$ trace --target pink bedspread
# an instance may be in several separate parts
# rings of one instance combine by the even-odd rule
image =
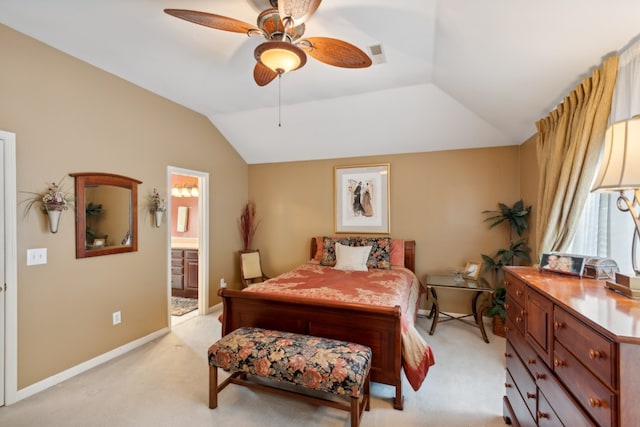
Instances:
[[[394,267],[390,270],[370,269],[366,272],[354,271],[347,272],[319,265],[318,261],[310,261],[290,271],[270,280],[252,285],[244,291],[253,292],[274,293],[283,295],[380,306],[401,307],[402,340],[402,357],[403,367],[408,380],[414,390],[418,390],[427,374],[429,367],[436,363],[431,349],[417,331],[414,324],[420,294],[422,289],[414,273],[403,267]]]

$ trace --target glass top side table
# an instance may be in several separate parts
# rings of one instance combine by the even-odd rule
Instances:
[[[453,275],[441,274],[427,274],[425,278],[425,285],[429,298],[432,303],[431,311],[427,317],[433,319],[429,334],[433,335],[438,323],[453,320],[458,320],[473,326],[477,326],[480,330],[483,338],[486,343],[490,343],[485,331],[482,317],[484,310],[488,307],[487,304],[482,305],[479,310],[478,304],[479,298],[482,294],[487,293],[490,301],[492,300],[494,290],[483,277],[478,280],[462,279],[457,279]],[[438,301],[437,289],[448,289],[474,292],[471,304],[471,313],[456,316],[452,314],[441,312]],[[473,317],[474,323],[467,321],[467,317]],[[440,320],[441,316],[447,317],[444,319]]]

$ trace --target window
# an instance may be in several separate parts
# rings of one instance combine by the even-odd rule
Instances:
[[[621,272],[634,275],[632,265],[631,255],[632,239],[634,235],[635,225],[629,212],[620,211],[617,207],[618,193],[590,193],[576,234],[567,252],[590,256],[607,257],[615,260]]]

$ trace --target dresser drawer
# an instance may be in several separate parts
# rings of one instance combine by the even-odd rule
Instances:
[[[525,307],[525,293],[526,285],[520,280],[516,278],[508,272],[505,276],[505,287],[507,290],[507,294],[516,300],[521,306]]]
[[[505,308],[508,320],[509,318],[517,328],[521,334],[525,334],[525,312],[522,306],[513,298],[508,293],[505,302]]]
[[[582,426],[597,426],[590,419],[575,400],[571,396],[548,368],[541,363],[536,366],[537,372],[534,376],[539,392],[538,422],[540,426],[547,425]],[[545,404],[540,399],[542,395],[553,412],[548,419],[540,416],[540,412],[548,412],[545,408]],[[555,415],[562,424],[554,424],[550,423]]]
[[[524,363],[531,374],[531,375],[535,377],[537,364],[538,365],[542,363],[535,352],[526,342],[524,337],[513,325],[509,318],[507,321],[508,330],[507,328],[507,352],[505,356],[511,353],[509,346],[511,346]]]
[[[193,259],[197,260],[198,258],[198,250],[184,250],[184,258],[187,259]]]
[[[615,344],[568,313],[560,307],[555,307],[554,316],[555,339],[565,346],[567,349],[571,349],[572,354],[585,366],[605,383],[613,389],[617,389],[617,379],[614,373],[615,371],[614,362],[617,358]]]
[[[507,368],[511,375],[515,384],[523,399],[531,415],[535,418],[536,411],[537,391],[536,385],[529,371],[519,357],[515,356],[516,357],[507,357],[506,362]],[[509,342],[507,342],[507,353],[513,353],[514,351]]]
[[[183,276],[181,275],[172,275],[171,278],[171,285],[173,289],[182,289],[183,287]]]
[[[171,262],[171,266],[174,267],[182,267],[183,263],[183,262],[182,258],[178,259],[172,259]]]
[[[506,374],[506,395],[515,414],[517,414],[517,423],[513,423],[522,427],[535,427],[536,425],[535,418],[532,417],[527,406],[524,401],[517,388],[514,380],[509,371],[507,369]]]
[[[616,414],[615,409],[617,408],[615,394],[611,391],[597,378],[588,370],[565,348],[560,343],[556,342],[554,349],[554,371],[558,377],[573,393],[576,399],[598,424],[604,427],[617,425]]]
[[[176,258],[178,259],[182,259],[183,255],[183,251],[182,250],[174,249],[171,251],[171,255],[172,259]]]
[[[183,274],[183,267],[182,265],[178,266],[177,267],[172,265],[171,272],[172,275],[178,275],[182,276]]]

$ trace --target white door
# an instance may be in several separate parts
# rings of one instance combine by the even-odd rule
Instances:
[[[5,273],[5,233],[4,192],[4,154],[5,142],[2,134],[0,132],[0,406],[5,405],[5,339],[6,309],[6,294],[5,290],[6,286]]]
[[[16,160],[16,137],[14,133],[0,131],[0,286],[2,290],[0,294],[0,406],[14,403],[18,400],[17,385],[17,330],[18,326],[17,305],[17,229]]]

